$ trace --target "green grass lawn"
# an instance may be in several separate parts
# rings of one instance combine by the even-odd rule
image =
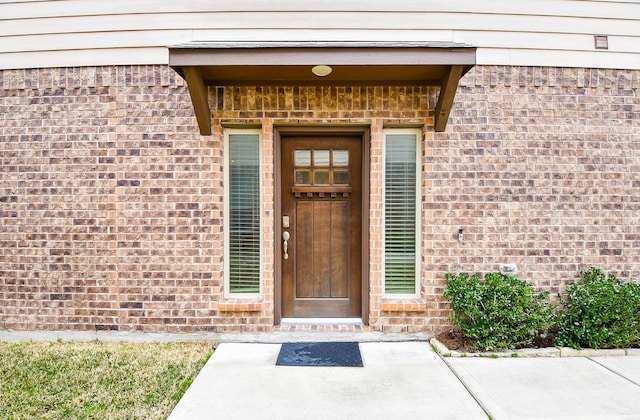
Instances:
[[[99,342],[26,342],[14,343],[0,342],[0,419],[24,419],[39,418],[51,419],[86,418],[107,419],[163,419],[167,417],[211,354],[211,345],[206,343],[121,343]]]

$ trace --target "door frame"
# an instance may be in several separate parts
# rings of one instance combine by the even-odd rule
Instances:
[[[281,156],[282,150],[281,145],[283,137],[296,136],[316,136],[320,137],[339,136],[352,136],[361,138],[362,174],[362,194],[361,201],[362,215],[361,219],[362,243],[361,279],[362,311],[361,316],[364,324],[368,326],[369,318],[369,224],[369,194],[370,126],[361,126],[347,125],[343,126],[274,126],[274,251],[274,325],[280,325],[282,317],[282,254],[281,240],[282,234],[282,184],[281,167],[282,161]]]

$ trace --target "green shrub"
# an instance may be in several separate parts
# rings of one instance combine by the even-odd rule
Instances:
[[[566,287],[567,298],[560,297],[561,303],[564,307],[564,312],[561,316],[557,342],[561,345],[576,348],[610,348],[631,347],[640,345],[640,284],[632,281],[626,282],[617,279],[613,274],[605,275],[601,269],[592,266],[589,270],[580,272],[580,280]]]
[[[547,330],[555,325],[557,308],[547,300],[548,292],[535,292],[532,286],[517,278],[496,273],[488,273],[483,284],[477,275],[468,277],[463,274],[454,275],[449,273],[446,275],[447,285],[444,296],[451,301],[453,309],[453,320],[476,350],[511,349],[530,345],[539,333]]]

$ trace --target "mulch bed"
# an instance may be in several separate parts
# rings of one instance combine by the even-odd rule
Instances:
[[[441,333],[436,336],[436,339],[450,350],[465,353],[472,353],[476,351],[470,343],[468,339],[465,338],[461,331],[454,329],[452,329]],[[531,345],[521,348],[531,348],[536,349],[550,347],[555,347],[555,336],[550,335],[545,337],[537,337]]]

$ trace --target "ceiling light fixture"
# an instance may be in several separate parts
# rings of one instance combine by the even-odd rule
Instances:
[[[311,69],[312,73],[319,77],[324,77],[330,74],[333,70],[330,66],[324,65],[316,65]]]

